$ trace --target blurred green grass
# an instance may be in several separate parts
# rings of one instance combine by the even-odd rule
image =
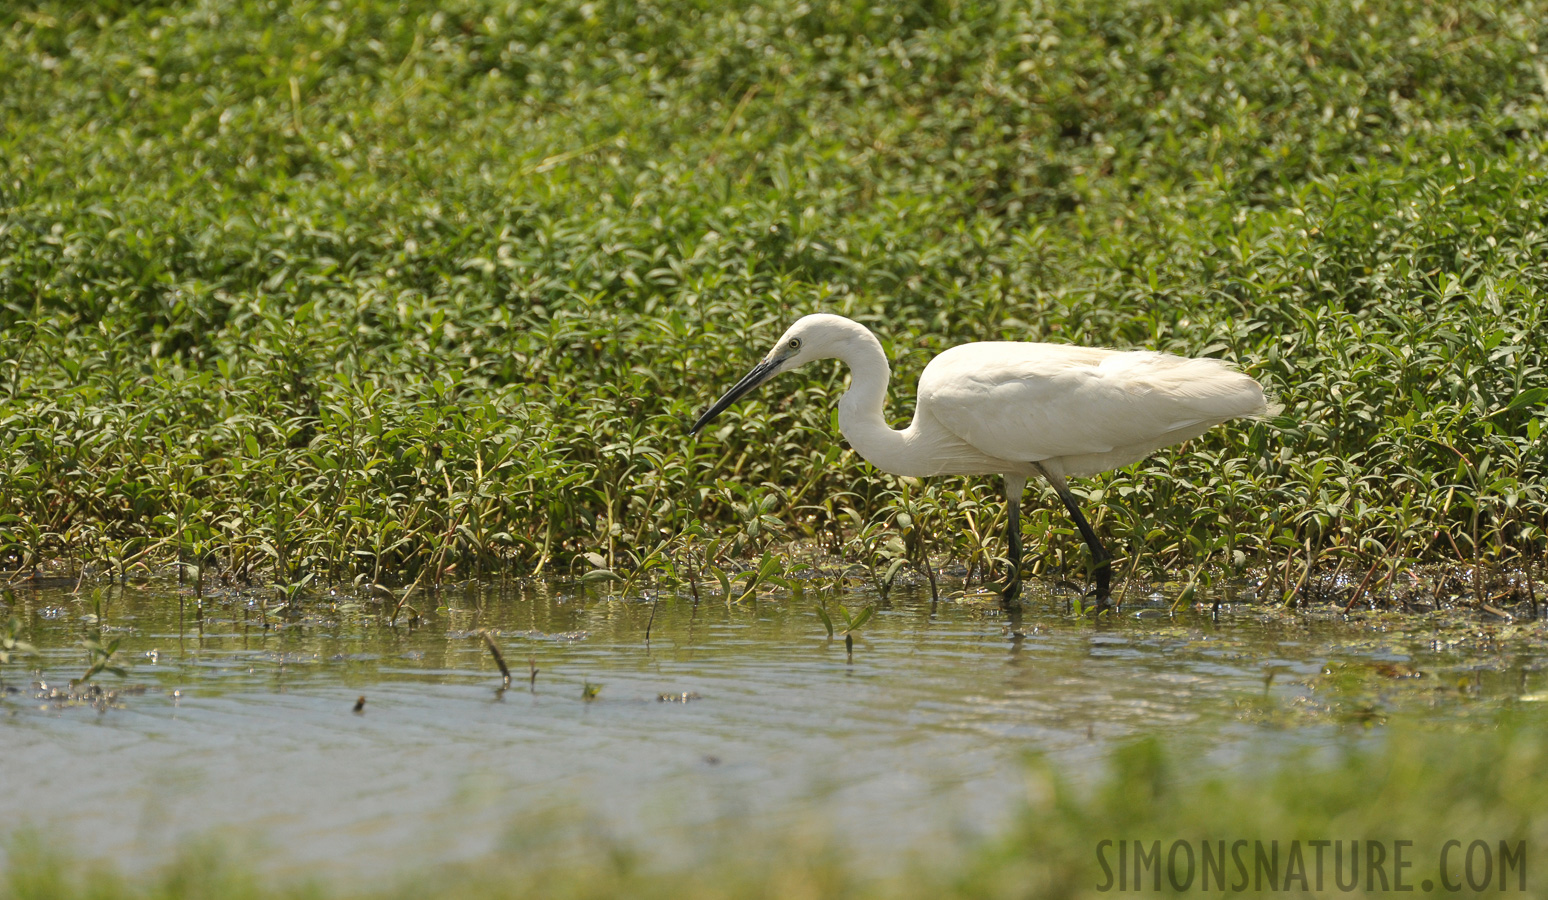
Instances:
[[[1006,782],[1019,810],[1004,828],[947,840],[882,867],[856,860],[818,821],[797,826],[731,821],[683,844],[691,862],[667,862],[598,832],[516,820],[497,851],[477,861],[380,873],[379,885],[342,885],[325,881],[279,883],[260,874],[264,862],[239,846],[215,842],[193,847],[162,869],[128,876],[91,861],[90,847],[53,847],[37,836],[12,837],[0,888],[4,900],[62,900],[106,897],[181,900],[263,897],[675,897],[815,897],[1046,898],[1095,896],[1136,891],[1135,870],[1143,875],[1143,892],[1192,896],[1202,889],[1198,867],[1190,884],[1187,867],[1128,863],[1120,891],[1114,841],[1160,843],[1163,855],[1179,840],[1195,848],[1247,841],[1244,865],[1225,864],[1225,890],[1206,891],[1231,896],[1261,896],[1264,888],[1288,896],[1344,896],[1351,872],[1359,871],[1360,888],[1405,885],[1421,896],[1448,894],[1446,885],[1460,886],[1468,896],[1541,896],[1541,850],[1548,845],[1548,795],[1537,788],[1548,754],[1539,718],[1506,716],[1495,730],[1444,735],[1401,723],[1376,742],[1349,737],[1315,753],[1305,746],[1218,769],[1205,768],[1197,754],[1150,738],[1120,748],[1085,778],[1074,779],[1040,759],[1030,759],[1020,780]],[[1386,855],[1379,881],[1367,866],[1368,842],[1380,842]],[[1324,847],[1320,890],[1312,841],[1343,842],[1342,856]],[[1469,870],[1466,854],[1475,840],[1487,843],[1492,861],[1487,877],[1479,850]],[[1273,868],[1257,869],[1255,842],[1277,850]],[[1350,868],[1349,841],[1360,841],[1360,868]],[[1305,866],[1290,866],[1292,842],[1298,842]],[[1399,851],[1409,865],[1400,874],[1393,864]]]
[[[1082,484],[1111,543],[1151,570],[1262,567],[1286,590],[1307,572],[1342,572],[1396,591],[1395,572],[1418,563],[1465,564],[1452,587],[1480,600],[1521,589],[1493,571],[1536,564],[1544,552],[1542,311],[1548,256],[1543,3],[1319,0],[1309,3],[1158,2],[682,3],[580,0],[21,2],[0,10],[0,542],[0,568],[20,572],[53,560],[109,576],[173,558],[240,577],[384,582],[591,568],[697,570],[800,540],[870,564],[931,549],[983,571],[998,545],[998,485],[963,478],[901,485],[843,450],[830,416],[845,377],[832,369],[786,377],[728,414],[717,432],[693,442],[683,426],[800,313],[831,309],[871,324],[895,361],[893,417],[907,418],[917,372],[940,348],[983,337],[1066,341],[1229,357],[1281,394],[1287,412],[1275,422],[1229,426],[1138,466]],[[1038,571],[1080,569],[1085,552],[1055,504],[1026,521]]]

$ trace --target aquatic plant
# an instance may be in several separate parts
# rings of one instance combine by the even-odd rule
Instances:
[[[21,622],[13,615],[8,618],[3,627],[0,627],[0,663],[9,663],[13,655],[34,654],[36,649],[28,642],[21,640],[19,636],[22,632]]]
[[[114,657],[119,647],[121,639],[116,637],[105,642],[99,639],[85,638],[79,644],[87,653],[89,662],[88,667],[80,677],[71,680],[71,687],[77,687],[87,684],[94,676],[105,671],[123,678],[128,672],[121,666],[114,664]]]
[[[853,655],[853,635],[858,632],[875,613],[877,608],[875,604],[865,606],[858,614],[852,614],[848,608],[842,605],[837,607],[844,620],[844,628],[836,633],[843,637],[847,654]],[[829,640],[835,638],[835,625],[824,605],[820,604],[814,609],[825,629]]]
[[[1310,603],[1320,582],[1343,585],[1331,602],[1429,601],[1399,575],[1420,563],[1445,566],[1433,597],[1494,605],[1527,599],[1548,544],[1542,423],[1547,392],[1540,297],[1548,288],[1539,42],[1543,3],[1267,2],[1249,13],[1228,3],[945,3],[897,11],[788,0],[707,8],[560,0],[534,19],[521,4],[359,0],[342,9],[277,10],[238,2],[80,5],[34,0],[0,10],[0,448],[0,570],[115,579],[172,564],[198,581],[435,586],[456,579],[570,571],[593,552],[618,576],[710,581],[804,541],[871,565],[957,561],[980,579],[993,570],[994,486],[944,478],[909,488],[870,469],[839,443],[830,413],[844,380],[832,369],[804,375],[790,397],[757,397],[693,440],[683,424],[797,314],[826,308],[861,320],[883,336],[902,392],[889,415],[906,415],[917,370],[946,345],[985,337],[1066,341],[1227,357],[1278,389],[1287,412],[1275,421],[1217,432],[1076,488],[1118,556],[1142,560],[1136,578],[1183,570],[1255,571],[1274,594]],[[1053,503],[1025,507],[1029,573],[1062,574],[1086,565],[1080,544]]]

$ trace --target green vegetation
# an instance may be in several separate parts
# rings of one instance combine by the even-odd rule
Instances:
[[[1420,895],[1445,894],[1445,884],[1467,888],[1465,896],[1540,896],[1548,796],[1536,788],[1548,759],[1548,742],[1539,731],[1509,727],[1485,734],[1441,735],[1396,728],[1381,749],[1351,747],[1328,758],[1290,751],[1252,772],[1199,770],[1196,755],[1147,740],[1119,750],[1110,773],[1091,786],[1079,787],[1041,761],[1032,761],[1017,789],[1025,798],[1012,823],[990,838],[968,838],[913,856],[910,864],[872,872],[835,849],[817,822],[780,832],[754,821],[710,829],[683,842],[703,857],[686,866],[661,863],[595,833],[543,823],[514,823],[505,848],[478,862],[400,876],[389,886],[340,895],[379,897],[868,897],[1055,898],[1118,893],[1116,841],[1161,844],[1161,862],[1142,866],[1144,892],[1195,896],[1201,891],[1202,847],[1246,841],[1245,871],[1230,861],[1223,868],[1229,896],[1261,896],[1270,884],[1288,896],[1343,895],[1351,872],[1348,841],[1359,840],[1361,886],[1382,887],[1367,867],[1367,841],[1381,843],[1385,856],[1378,868],[1389,886],[1406,885]],[[66,850],[15,840],[0,895],[5,900],[67,900],[74,897],[165,898],[328,897],[341,892],[323,885],[277,890],[219,847],[194,850],[162,872],[132,879],[101,871],[85,875]],[[1195,853],[1191,884],[1180,853],[1172,871],[1164,862],[1176,841],[1190,843]],[[1320,891],[1313,842],[1342,842],[1339,869],[1332,849],[1324,847]],[[1465,861],[1474,841],[1484,841],[1492,864],[1487,876],[1479,849],[1469,870]],[[1272,868],[1257,866],[1255,842],[1278,853]],[[1303,861],[1299,882],[1290,861],[1294,841]],[[1132,856],[1125,867],[1127,893],[1136,891]],[[1398,872],[1395,851],[1409,864]]]
[[[0,569],[25,572],[55,560],[111,578],[174,559],[194,576],[263,577],[296,589],[353,580],[407,584],[508,572],[661,569],[695,585],[709,562],[746,559],[802,538],[878,570],[927,546],[983,572],[1001,527],[996,483],[950,478],[912,485],[876,474],[841,446],[830,416],[844,377],[834,370],[787,377],[694,441],[683,427],[797,315],[825,308],[872,324],[895,359],[894,416],[907,416],[916,373],[942,347],[977,338],[1043,339],[1227,356],[1280,392],[1287,412],[1275,422],[1234,426],[1085,485],[1101,529],[1143,566],[1219,570],[1261,564],[1288,590],[1318,572],[1367,573],[1358,593],[1406,590],[1394,574],[1417,562],[1468,563],[1447,587],[1502,603],[1482,577],[1541,559],[1545,538],[1542,299],[1548,280],[1544,3],[1536,0],[1233,2],[927,2],[892,7],[824,0],[721,3],[463,0],[20,2],[0,10]],[[1027,513],[1034,569],[1079,571],[1085,553],[1055,503]]]
[[[0,664],[9,663],[13,655],[20,656],[36,652],[31,644],[18,638],[22,629],[20,621],[13,615],[8,618],[4,626],[0,630]]]

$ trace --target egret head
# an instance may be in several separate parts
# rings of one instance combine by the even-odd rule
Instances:
[[[829,314],[813,314],[801,318],[788,329],[771,350],[753,369],[700,416],[690,429],[690,434],[696,434],[719,414],[739,399],[778,373],[791,370],[811,361],[839,355],[838,348],[843,342],[852,338],[852,330],[864,328],[843,317]]]

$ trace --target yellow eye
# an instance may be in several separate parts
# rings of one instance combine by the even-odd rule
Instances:
[[[788,346],[791,350],[795,350],[799,349],[801,342],[799,338],[793,338],[789,341]]]

